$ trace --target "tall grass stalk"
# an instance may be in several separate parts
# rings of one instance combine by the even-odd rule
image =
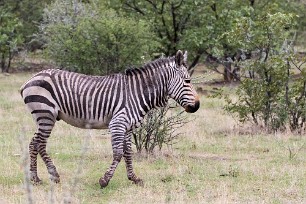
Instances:
[[[82,173],[85,156],[88,150],[89,146],[89,141],[91,140],[92,136],[92,130],[89,129],[87,132],[88,132],[87,136],[84,139],[81,151],[80,158],[80,159],[77,166],[76,171],[72,180],[70,187],[70,189],[66,194],[63,201],[66,204],[68,204],[73,203],[73,199],[72,199],[77,189],[77,186],[79,182],[79,178],[81,173]]]
[[[28,204],[33,204],[32,189],[32,187],[29,176],[30,175],[28,165],[29,167],[29,156],[28,149],[26,143],[22,142],[26,140],[25,137],[25,131],[23,128],[19,134],[18,139],[18,140],[21,150],[21,165],[23,169],[24,175],[24,188],[27,198],[27,200]]]

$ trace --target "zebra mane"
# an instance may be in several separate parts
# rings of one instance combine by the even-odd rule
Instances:
[[[128,75],[132,75],[134,73],[139,73],[143,71],[143,70],[152,69],[150,70],[161,68],[159,67],[163,67],[163,65],[168,64],[174,60],[174,57],[170,57],[164,58],[166,57],[162,57],[155,60],[149,62],[139,67],[130,67],[125,70],[125,74]]]

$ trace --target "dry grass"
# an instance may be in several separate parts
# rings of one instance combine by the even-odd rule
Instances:
[[[54,185],[49,182],[47,171],[41,159],[38,159],[38,171],[43,184],[39,186],[30,185],[31,197],[35,203],[161,203],[306,203],[306,147],[299,149],[306,141],[305,136],[298,136],[287,134],[268,135],[245,131],[246,127],[239,127],[232,118],[222,111],[222,100],[203,97],[201,99],[202,106],[200,110],[192,116],[194,120],[181,130],[185,133],[172,148],[166,148],[161,152],[147,157],[135,155],[134,163],[135,171],[146,182],[144,187],[135,186],[128,181],[125,170],[124,162],[120,162],[114,177],[107,188],[101,190],[97,181],[108,168],[112,158],[112,153],[109,135],[104,135],[105,131],[90,131],[74,128],[62,122],[58,122],[49,140],[48,150],[61,176],[61,183]],[[27,146],[35,130],[35,125],[29,113],[26,109],[18,92],[19,87],[29,78],[31,74],[12,74],[8,76],[0,76],[0,203],[27,203],[28,195],[25,186],[25,177],[22,163],[25,153],[21,149],[22,144]],[[288,148],[298,153],[290,160]],[[22,139],[21,145],[17,142]]]

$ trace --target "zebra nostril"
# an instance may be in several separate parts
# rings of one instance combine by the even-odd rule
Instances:
[[[193,113],[197,111],[198,110],[200,106],[200,102],[197,100],[194,105],[188,105],[185,107],[185,111],[189,113]]]

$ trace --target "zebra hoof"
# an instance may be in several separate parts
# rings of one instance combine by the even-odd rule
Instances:
[[[60,177],[58,173],[55,168],[56,167],[52,168],[49,168],[48,171],[50,180],[55,183],[59,183],[60,181]]]
[[[142,179],[137,178],[137,179],[133,181],[133,183],[139,186],[143,187],[144,185],[144,183]]]
[[[60,183],[60,178],[52,175],[50,175],[50,180],[55,183]]]
[[[40,180],[38,176],[32,176],[30,179],[30,180],[33,184],[34,185],[38,185],[42,184],[42,180],[41,179]]]
[[[108,184],[108,180],[107,182],[102,176],[99,180],[99,185],[100,183],[101,188],[105,188]]]

